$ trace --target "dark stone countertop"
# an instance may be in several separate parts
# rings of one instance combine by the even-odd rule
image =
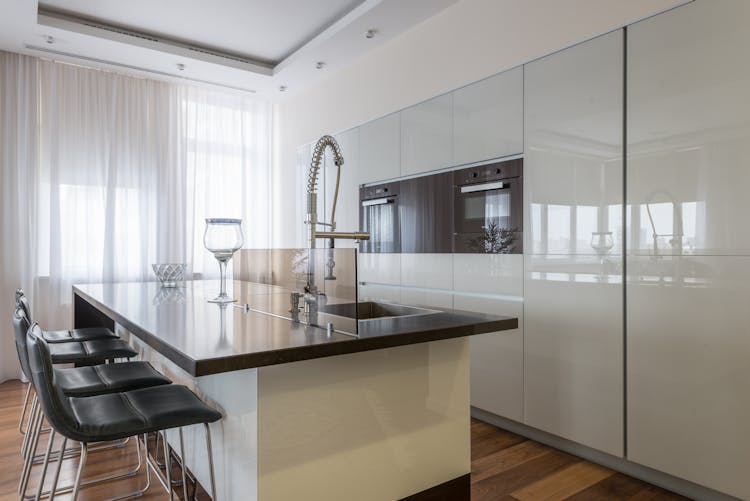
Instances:
[[[76,327],[88,325],[98,315],[104,314],[193,376],[199,376],[371,350],[467,336],[517,328],[519,322],[516,318],[449,310],[427,315],[383,318],[359,322],[359,338],[335,332],[329,336],[325,329],[296,322],[258,311],[247,312],[235,307],[222,308],[206,301],[217,294],[219,283],[212,281],[194,281],[173,289],[165,289],[155,282],[74,285]],[[289,290],[247,282],[229,282],[229,293],[238,299],[238,304],[257,303],[260,295],[268,296],[268,301],[289,304]]]

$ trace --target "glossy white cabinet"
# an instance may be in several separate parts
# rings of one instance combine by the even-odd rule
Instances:
[[[336,231],[358,231],[359,225],[359,128],[354,128],[334,136],[340,147],[344,162],[341,168],[339,191],[335,217],[336,221]],[[329,223],[336,185],[336,169],[330,149],[326,149],[324,167],[325,199],[325,214],[319,210],[318,219]],[[353,240],[341,239],[336,241],[336,246],[345,248],[358,246]],[[323,205],[319,201],[319,208]]]
[[[405,286],[414,287],[449,290],[453,290],[453,254],[445,254],[411,253],[404,253],[400,255],[401,257],[401,285]]]
[[[401,171],[400,130],[400,113],[395,113],[369,122],[360,126],[359,171],[359,183],[363,184],[376,182],[399,177]]]
[[[510,296],[523,298],[523,255],[519,254],[453,254],[453,289],[457,292],[477,293]]]
[[[628,459],[743,499],[750,499],[750,483],[747,476],[750,457],[750,398],[748,393],[750,341],[750,257],[702,256],[652,258],[646,257],[628,257],[628,345]]]
[[[521,153],[523,149],[523,67],[518,67],[493,76],[454,91],[453,96],[453,164],[458,165]]]
[[[452,94],[445,94],[434,98],[401,111],[401,175],[417,174],[451,166],[452,160]]]
[[[524,312],[524,368],[525,423],[529,425],[619,457],[623,454],[623,290],[620,270],[622,258],[615,256],[602,265],[595,256],[526,256]]]
[[[401,291],[401,300],[403,304],[427,308],[448,309],[453,309],[453,295],[451,291],[427,290],[404,287]]]
[[[622,220],[623,32],[617,31],[572,47],[525,65],[524,231],[525,235],[524,304],[524,422],[531,426],[617,456],[623,455],[624,438],[623,347]],[[595,237],[602,232],[613,232],[599,243]]]
[[[401,282],[401,255],[397,253],[358,253],[358,281],[376,284],[400,286]]]
[[[470,337],[471,357],[471,405],[481,409],[519,422],[523,422],[523,303],[520,297],[515,300],[505,300],[455,293],[453,303],[454,309],[515,317],[519,318],[519,328],[505,331],[474,336]]]
[[[524,79],[524,214],[525,254],[596,254],[591,244],[594,232],[612,232],[613,252],[619,252],[622,246],[621,206],[623,193],[622,146],[623,118],[623,32],[616,31],[527,64]]]
[[[358,301],[380,301],[402,304],[401,287],[399,286],[394,286],[370,284],[360,284],[358,290]]]
[[[750,43],[750,3],[743,0],[722,0],[721,2],[699,1],[633,25],[628,36],[628,197],[632,205],[633,247],[640,254],[750,255],[750,226],[746,221],[750,208],[750,108],[750,63],[747,54]],[[653,233],[658,233],[655,253]],[[653,225],[648,216],[647,209],[652,212]]]
[[[750,363],[750,307],[750,229],[746,221],[750,208],[750,64],[746,53],[750,43],[750,3],[743,0],[727,0],[719,2],[698,1],[633,25],[628,32],[628,197],[632,243],[627,263],[628,276],[627,295],[628,459],[742,499],[750,499],[748,468],[750,464]]]

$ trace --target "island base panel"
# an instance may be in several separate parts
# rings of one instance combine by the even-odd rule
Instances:
[[[467,495],[456,499],[468,499],[468,489],[460,487],[470,470],[469,347],[466,337],[258,368],[258,500],[305,499],[309,500],[354,499],[361,501],[392,499],[432,499],[428,494],[444,488]]]

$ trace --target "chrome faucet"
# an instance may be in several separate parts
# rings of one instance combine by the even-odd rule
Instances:
[[[335,216],[340,182],[341,166],[344,162],[339,145],[331,135],[325,135],[319,139],[314,148],[308,176],[307,191],[307,223],[310,227],[309,236],[309,248],[316,248],[316,238],[323,238],[330,239],[329,248],[333,249],[333,239],[369,240],[371,234],[364,232],[336,232],[336,225]],[[337,171],[337,175],[331,214],[330,223],[319,222],[317,218],[317,180],[318,174],[325,150],[328,146],[332,150]],[[330,231],[318,231],[317,225],[329,226]]]
[[[683,228],[682,207],[668,191],[658,190],[647,195],[645,205],[652,231],[653,258],[660,258],[658,246],[658,241],[659,237],[673,237],[667,242],[677,251],[677,255],[681,255],[683,251]],[[672,205],[673,209],[673,233],[669,234],[661,234],[657,233],[655,222],[652,214],[650,205],[658,195],[664,195]]]

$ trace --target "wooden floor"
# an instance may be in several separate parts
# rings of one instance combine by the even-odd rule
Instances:
[[[482,422],[475,419],[472,423],[472,501],[492,501],[573,500],[577,501],[590,500],[614,501],[618,500],[651,501],[685,500],[685,498],[627,476]]]
[[[603,500],[661,501],[686,499],[676,495],[503,430],[475,420],[472,426],[472,501],[591,500]],[[19,451],[21,440],[17,427],[25,386],[16,380],[0,384],[0,501],[16,499],[16,493],[21,466]],[[133,441],[129,445],[119,449],[91,454],[87,465],[85,478],[123,471],[137,462]],[[141,473],[135,477],[81,490],[79,501],[100,500],[140,488],[145,482],[145,474]],[[76,460],[69,460],[64,463],[60,486],[71,482],[77,464]],[[155,480],[149,492],[140,499],[151,501],[169,499]],[[31,478],[29,492],[35,492],[38,476],[38,470]],[[66,501],[70,496],[62,495],[55,498]],[[40,452],[46,445],[46,437],[40,444]]]

